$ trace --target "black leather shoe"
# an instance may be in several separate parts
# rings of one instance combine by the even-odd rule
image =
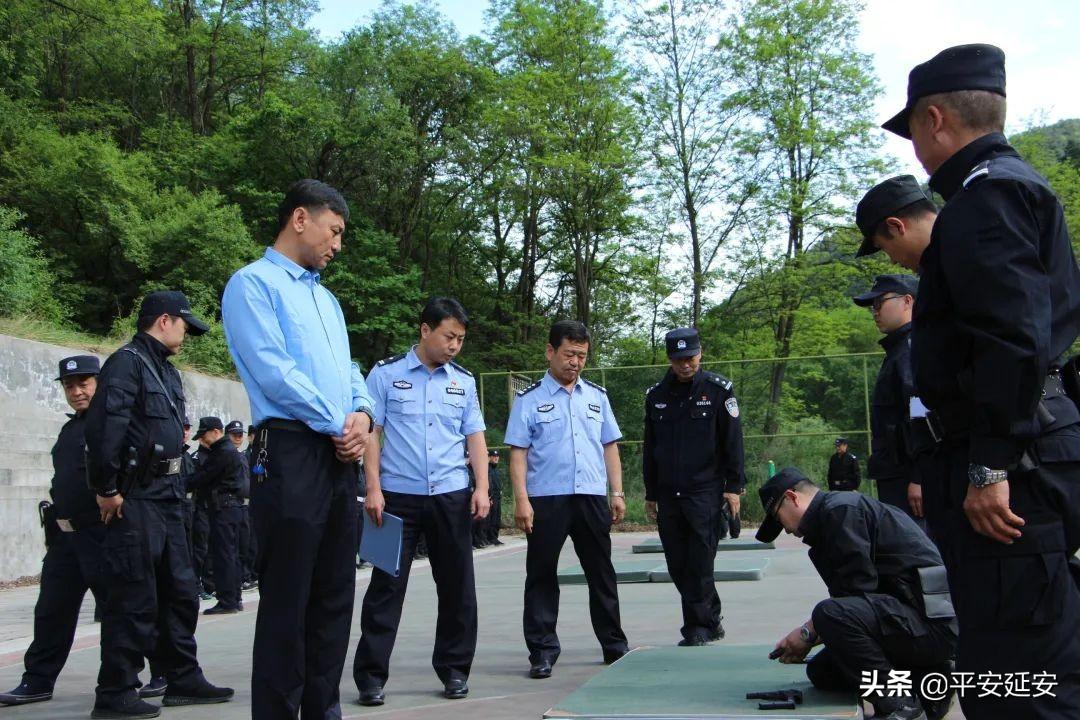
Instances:
[[[361,689],[358,701],[360,705],[373,707],[383,705],[385,701],[385,695],[383,686],[379,685],[375,685],[365,689]]]
[[[162,696],[166,693],[167,683],[164,677],[152,677],[150,681],[141,687],[138,691],[139,697],[143,699],[154,698]]]
[[[897,708],[887,714],[883,715],[882,720],[927,720],[927,716],[921,707],[917,705],[905,706]],[[878,716],[876,712],[874,718]]]
[[[214,686],[205,679],[199,672],[196,676],[182,683],[173,682],[169,684],[163,698],[162,705],[167,707],[191,705],[212,704],[228,702],[233,698],[235,691],[231,688]]]
[[[724,639],[726,633],[721,621],[723,618],[717,618],[717,622],[716,629],[709,632],[708,636],[708,640],[712,641]]]
[[[160,708],[135,696],[124,701],[108,702],[97,701],[90,716],[95,720],[126,720],[155,718],[160,716],[161,712]]]
[[[444,686],[444,690],[443,694],[446,699],[463,699],[468,695],[469,691],[466,679],[456,679],[447,680]]]
[[[204,611],[203,610],[203,615],[214,615],[235,614],[240,612],[240,608],[223,605],[219,602],[212,607]]]
[[[619,651],[604,651],[603,658],[603,664],[610,665],[616,662],[627,654],[628,650],[623,650]]]
[[[707,638],[699,635],[694,635],[689,638],[683,638],[676,644],[680,647],[703,646],[708,644]]]
[[[0,693],[0,705],[21,705],[52,700],[53,692],[51,688],[36,686],[31,683],[24,681],[19,686],[7,693]]]
[[[529,671],[529,677],[535,679],[543,679],[550,678],[552,673],[552,663],[547,660],[541,660],[532,664]]]

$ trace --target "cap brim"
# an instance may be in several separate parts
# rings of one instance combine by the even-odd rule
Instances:
[[[98,376],[100,373],[100,371],[72,371],[59,376],[54,379],[55,381],[59,381],[67,377],[80,376]]]
[[[755,536],[757,540],[764,543],[771,542],[777,538],[783,528],[780,522],[774,517],[767,515],[758,530]]]
[[[205,434],[206,430],[200,430],[195,433],[192,437],[193,440],[197,440],[203,436]]]
[[[885,294],[885,291],[872,292],[870,292],[859,295],[852,298],[855,304],[861,307],[870,307],[873,303],[875,299]]]
[[[856,253],[855,257],[864,257],[879,252],[880,248],[877,247],[872,238],[868,236],[864,236],[862,243]]]
[[[682,350],[678,350],[674,352],[669,352],[667,356],[670,359],[683,359],[695,356],[701,352],[701,347],[696,348],[689,348]]]
[[[909,126],[910,108],[905,108],[880,126],[887,131],[891,132],[905,139],[910,140],[911,138]]]
[[[180,315],[185,321],[188,327],[188,334],[195,336],[202,335],[209,331],[209,326],[203,321],[191,313],[189,312],[185,312]]]

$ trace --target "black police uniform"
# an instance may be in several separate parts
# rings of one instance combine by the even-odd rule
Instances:
[[[964,710],[978,717],[1063,717],[1062,712],[1080,714],[1080,634],[1062,629],[1080,626],[1080,573],[1070,574],[1068,567],[1080,545],[1080,419],[1075,403],[1064,395],[1055,367],[1080,333],[1080,277],[1060,205],[1047,183],[1024,162],[998,133],[974,141],[943,164],[930,183],[948,201],[938,218],[922,260],[923,274],[914,316],[913,355],[917,383],[938,435],[946,438],[934,451],[935,467],[945,486],[944,508],[928,507],[927,513],[944,512],[950,532],[949,566],[961,627],[959,669],[973,672],[1020,670],[1073,673],[1073,679],[1058,689],[1058,698],[1029,701],[1038,711],[1015,699],[964,697]],[[968,464],[1009,469],[1010,509],[1026,521],[1021,538],[1006,546],[974,532],[961,507],[969,487]]]
[[[858,489],[861,481],[860,469],[857,457],[850,450],[844,453],[834,453],[830,459],[827,478],[828,489],[834,491],[854,491]]]
[[[863,672],[877,672],[879,684],[886,684],[893,669],[911,670],[915,689],[920,678],[931,671],[947,673],[956,642],[955,620],[951,612],[933,613],[944,617],[928,617],[919,569],[941,567],[942,560],[936,547],[910,517],[893,507],[866,496],[849,492],[819,492],[810,502],[799,528],[810,558],[829,591],[830,599],[817,603],[811,617],[813,628],[825,645],[807,664],[807,676],[818,689],[844,691],[859,690]],[[902,704],[915,705],[910,694],[907,699],[875,697],[871,699],[879,714],[888,714]]]
[[[257,583],[255,564],[257,553],[257,542],[251,517],[249,500],[250,496],[251,469],[254,463],[252,448],[250,444],[242,453],[246,477],[246,481],[242,511],[242,523],[240,531],[240,554],[242,583]]]
[[[244,460],[228,436],[224,435],[203,451],[203,461],[190,481],[190,485],[209,498],[214,574],[217,600],[221,609],[241,609],[241,569],[239,536],[242,520],[242,493],[244,482]]]
[[[33,695],[50,695],[55,682],[69,655],[85,593],[90,589],[99,605],[104,605],[107,589],[102,581],[101,560],[105,529],[93,493],[87,488],[84,449],[85,414],[69,414],[52,449],[53,474],[50,491],[53,505],[46,515],[47,550],[43,561],[38,599],[34,611],[34,638],[25,655],[22,682],[26,687],[0,696],[0,704],[20,704]],[[96,375],[99,368],[97,357],[80,356],[60,361],[61,379],[66,375]],[[75,369],[65,370],[69,362],[75,362]]]
[[[868,461],[867,474],[877,482],[878,499],[907,513],[922,527],[922,519],[914,516],[907,495],[908,484],[921,484],[917,466],[909,456],[904,439],[910,410],[910,399],[916,395],[910,355],[910,341],[911,323],[907,324],[887,334],[879,341],[886,354],[878,373],[871,400],[871,455]]]
[[[115,708],[133,703],[144,656],[154,656],[166,677],[172,694],[205,682],[197,662],[194,634],[199,607],[186,538],[181,501],[185,494],[179,467],[184,445],[181,423],[185,402],[180,375],[168,361],[169,350],[151,336],[139,332],[132,341],[111,355],[102,368],[95,396],[86,414],[88,477],[98,495],[109,496],[124,491],[123,516],[114,518],[105,528],[104,571],[109,590],[102,625],[102,661],[97,687],[98,707]],[[134,478],[128,477],[129,447],[134,449],[138,465]],[[160,459],[155,460],[151,451],[155,444],[161,447]]]
[[[198,590],[213,595],[217,589],[214,581],[211,548],[210,501],[209,494],[196,488],[189,488],[190,498],[193,508],[192,529],[191,533],[192,545],[193,568],[196,576]],[[200,446],[193,455],[196,468],[201,464],[204,454]]]
[[[720,619],[721,603],[715,588],[713,568],[717,545],[723,493],[740,493],[745,485],[743,441],[738,405],[730,381],[720,375],[699,369],[690,383],[681,383],[670,369],[662,381],[648,390],[646,396],[643,466],[646,499],[657,502],[658,528],[670,575],[681,596],[683,617],[682,635],[687,641],[715,639],[723,635]]]
[[[502,491],[499,470],[498,466],[489,462],[488,470],[490,510],[486,520],[486,540],[488,544],[500,545],[504,543],[498,538],[501,527],[501,513]]]

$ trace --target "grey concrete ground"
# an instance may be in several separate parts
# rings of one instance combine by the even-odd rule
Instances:
[[[477,552],[476,570],[480,620],[479,645],[470,681],[471,695],[464,701],[442,700],[441,687],[430,666],[436,607],[435,589],[425,560],[414,566],[387,689],[387,704],[380,708],[365,708],[356,704],[357,692],[351,679],[351,651],[341,685],[343,718],[387,717],[397,719],[502,719],[536,718],[604,667],[589,621],[586,586],[565,586],[562,591],[559,631],[563,650],[552,679],[529,680],[527,654],[521,635],[521,620],[525,549],[523,541],[509,538],[505,546]],[[729,552],[731,558],[761,552],[772,560],[762,581],[718,583],[727,634],[724,644],[769,644],[806,619],[815,600],[825,597],[825,587],[816,575],[801,544],[784,536],[773,551]],[[229,704],[199,708],[166,708],[161,717],[176,720],[210,719],[233,720],[250,717],[250,655],[258,595],[245,594],[246,611],[238,615],[201,619],[197,633],[200,660],[210,681],[237,688],[236,699]],[[92,623],[92,605],[85,605],[75,649],[57,683],[54,701],[18,708],[0,708],[0,720],[59,720],[88,717],[99,659],[98,626]],[[623,624],[632,646],[674,644],[679,638],[680,614],[677,594],[672,584],[646,583],[619,585]],[[0,685],[5,691],[19,683],[23,654],[32,634],[32,613],[37,587],[0,591]],[[615,554],[629,556],[631,546],[649,535],[621,533],[614,535]],[[352,627],[353,646],[359,635],[359,608],[370,572],[358,575],[357,608]],[[562,555],[560,566],[577,564],[569,542]],[[955,708],[949,720],[961,720],[962,716]],[[663,687],[650,687],[644,692],[663,692]]]

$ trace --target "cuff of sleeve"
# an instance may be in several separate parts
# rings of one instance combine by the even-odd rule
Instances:
[[[95,493],[100,496],[105,497],[112,497],[118,495],[119,491],[115,484],[111,484],[111,485],[104,489],[95,489]]]
[[[467,436],[472,435],[479,432],[483,432],[486,430],[486,426],[481,423],[474,426],[467,427],[463,429],[463,435]]]
[[[1023,453],[1023,446],[1010,438],[994,437],[972,435],[969,442],[969,461],[974,464],[985,466],[992,469],[1007,469],[1016,465]]]

